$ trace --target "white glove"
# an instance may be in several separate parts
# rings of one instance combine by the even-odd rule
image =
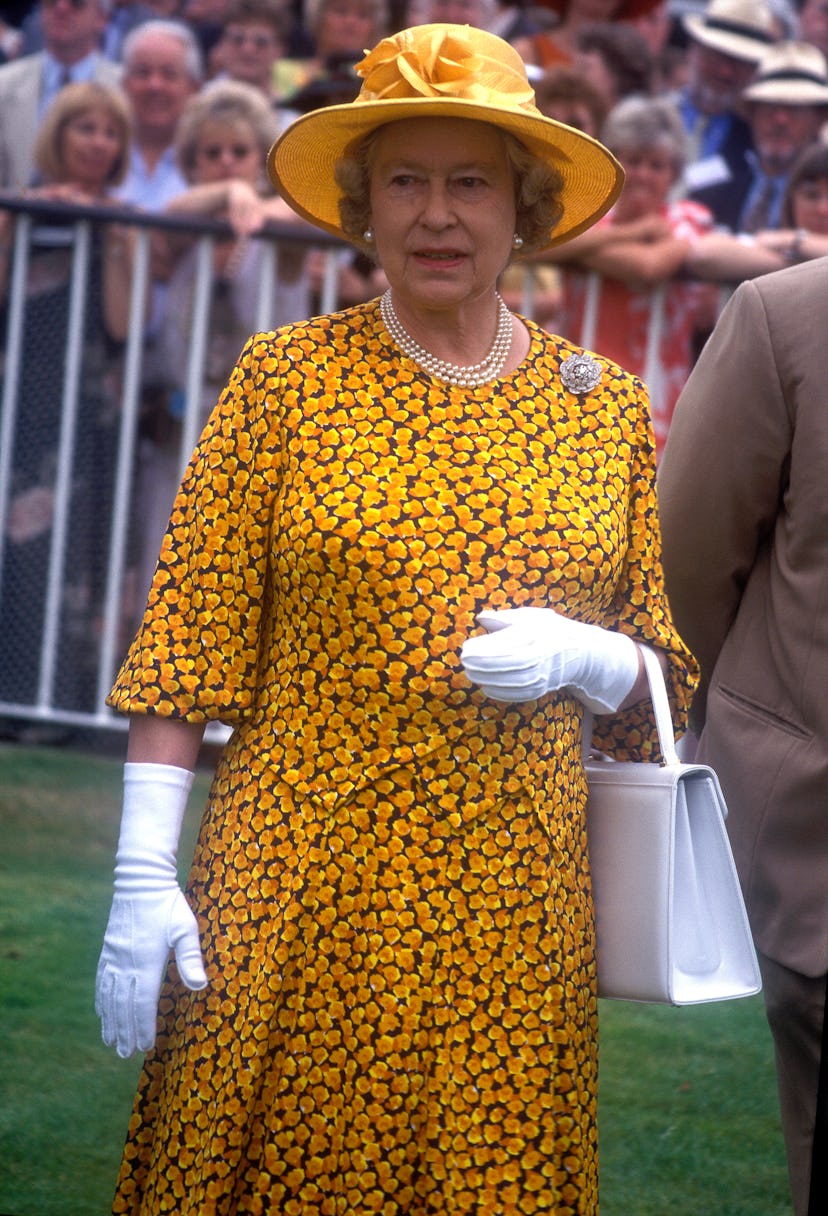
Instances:
[[[551,691],[567,689],[593,712],[604,713],[616,710],[635,684],[639,669],[638,649],[632,639],[627,636],[566,618],[552,609],[522,607],[498,611],[482,611],[476,619],[489,632],[466,640],[461,651],[461,661],[467,676],[492,699],[507,702],[522,702],[536,699]]]
[[[138,1050],[147,1051],[154,1045],[160,989],[170,950],[174,948],[177,967],[183,983],[191,990],[202,989],[207,983],[199,942],[197,922],[179,886],[176,865],[179,837],[194,773],[166,764],[126,763],[124,773],[124,803],[116,862],[114,896],[96,976],[96,1011],[102,1022],[102,1040],[126,1059]]]

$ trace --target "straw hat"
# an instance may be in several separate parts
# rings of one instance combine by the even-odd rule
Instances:
[[[516,136],[531,152],[558,170],[563,179],[561,203],[564,212],[544,248],[565,241],[590,226],[614,203],[623,182],[623,170],[608,150],[583,132],[543,116],[537,108],[522,59],[507,42],[477,27],[432,23],[404,30],[380,42],[355,69],[364,81],[359,96],[351,103],[326,107],[297,118],[276,141],[268,156],[268,171],[278,191],[299,214],[323,229],[344,239],[338,208],[340,192],[334,178],[335,163],[369,133],[388,123],[418,117],[448,117],[484,121]]]
[[[780,103],[786,105],[828,105],[828,63],[822,52],[811,43],[791,41],[782,43],[770,49],[760,63],[752,82],[743,92],[743,99],[752,102]]]
[[[773,15],[769,6],[762,0],[711,0],[704,13],[687,14],[682,21],[689,36],[703,45],[737,59],[758,62],[775,41]]]

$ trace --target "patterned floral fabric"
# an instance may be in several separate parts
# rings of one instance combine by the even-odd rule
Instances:
[[[143,625],[118,678],[110,703],[124,711],[233,723],[203,820],[188,891],[201,925],[210,986],[191,995],[169,974],[158,1044],[145,1063],[113,1210],[119,1213],[365,1214],[597,1212],[596,1073],[597,1036],[592,914],[585,848],[579,702],[562,694],[514,707],[490,702],[464,678],[458,654],[480,608],[549,603],[590,622],[621,630],[666,649],[677,722],[683,718],[696,673],[670,622],[661,582],[651,430],[642,386],[609,362],[594,392],[581,398],[564,391],[557,369],[575,349],[530,324],[531,352],[518,370],[487,389],[461,390],[432,380],[393,350],[374,303],[251,339],[203,435],[178,496]],[[650,756],[657,746],[646,707],[600,719],[600,744],[620,756]]]

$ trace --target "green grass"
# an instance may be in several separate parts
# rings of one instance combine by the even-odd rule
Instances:
[[[0,1216],[107,1216],[139,1064],[122,1061],[101,1044],[93,1006],[94,974],[109,904],[120,797],[121,766],[118,760],[62,751],[0,745]],[[772,1047],[759,998],[678,1010],[602,1002],[600,1125],[602,1156],[602,1216],[787,1216],[790,1212],[773,1074]]]

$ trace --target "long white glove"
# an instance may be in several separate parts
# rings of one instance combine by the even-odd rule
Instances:
[[[461,662],[469,679],[480,686],[489,698],[505,702],[520,702],[536,699],[551,691],[567,688],[592,712],[604,713],[616,710],[635,684],[639,668],[638,650],[633,640],[625,635],[568,619],[552,609],[521,607],[513,609],[481,612],[476,619],[489,632],[466,640],[461,651]]]
[[[96,1011],[102,1022],[103,1041],[126,1059],[138,1050],[147,1052],[155,1043],[157,1009],[163,976],[171,948],[183,983],[192,990],[202,989],[207,983],[199,942],[197,922],[179,886],[176,865],[179,837],[194,773],[166,764],[126,763],[124,773],[124,801],[116,862],[114,896],[96,976]]]

